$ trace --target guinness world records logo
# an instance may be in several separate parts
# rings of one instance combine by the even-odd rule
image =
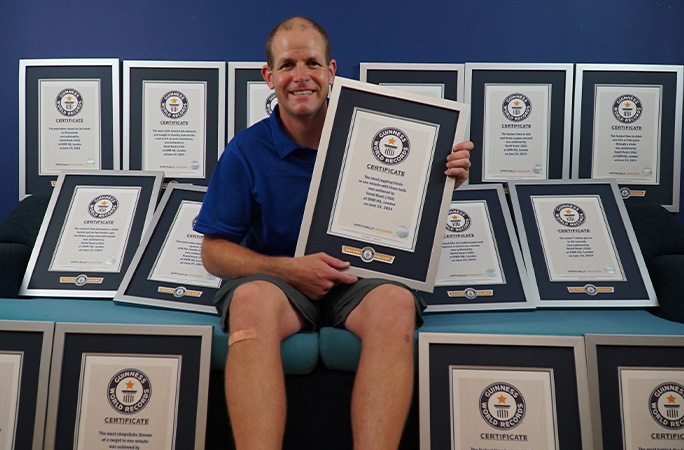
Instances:
[[[630,198],[631,194],[631,190],[630,189],[626,187],[622,187],[619,191],[622,198],[625,199]]]
[[[384,164],[393,165],[399,164],[407,158],[410,151],[410,141],[404,132],[396,128],[388,127],[377,132],[373,138],[372,143],[372,152],[376,159]]]
[[[183,117],[186,113],[188,109],[188,99],[183,93],[177,90],[173,90],[168,92],[162,96],[160,106],[162,113],[166,116],[172,119],[177,119]]]
[[[526,413],[526,404],[521,392],[514,386],[505,382],[498,382],[488,385],[482,392],[479,399],[481,416],[488,424],[494,428],[504,430],[509,430],[518,426],[522,421]]]
[[[265,110],[267,114],[267,115],[271,115],[277,104],[278,103],[276,95],[273,91],[268,96],[265,101]]]
[[[640,117],[642,113],[642,104],[639,98],[630,94],[620,95],[614,102],[612,110],[614,116],[619,122],[629,124],[637,121]]]
[[[110,404],[114,410],[120,413],[129,415],[138,413],[147,406],[151,397],[151,384],[148,376],[141,371],[131,368],[118,371],[109,381],[107,391],[107,397]]]
[[[373,261],[375,257],[375,250],[371,247],[365,247],[361,250],[361,253],[360,257],[364,262],[368,263]]]
[[[465,212],[459,209],[454,208],[449,210],[449,214],[446,226],[447,230],[453,232],[460,233],[465,231],[469,229],[471,225],[471,219],[469,215]]]
[[[570,203],[562,203],[555,207],[554,214],[556,221],[562,225],[569,227],[579,227],[585,222],[586,216],[583,210],[577,205]]]
[[[78,90],[70,88],[60,90],[56,98],[56,107],[59,113],[69,117],[77,115],[82,110],[83,104],[83,98]]]
[[[588,284],[584,286],[584,290],[587,295],[594,296],[598,294],[598,290],[596,286],[592,284]]]
[[[531,112],[531,100],[525,95],[521,93],[513,93],[505,98],[502,105],[502,111],[504,115],[508,120],[517,122],[522,121],[528,118]]]
[[[96,218],[101,219],[111,216],[118,209],[119,203],[117,199],[112,195],[108,194],[104,194],[95,198],[90,202],[89,207],[89,213],[92,217]]]
[[[75,285],[81,287],[79,286],[84,286],[87,282],[88,278],[87,275],[83,274],[81,274],[77,276],[74,282]]]
[[[649,410],[652,417],[660,426],[667,429],[676,430],[684,428],[684,386],[678,383],[673,382],[669,382],[658,385],[652,392],[649,397]]]

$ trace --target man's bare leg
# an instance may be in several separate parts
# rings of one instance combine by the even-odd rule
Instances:
[[[388,284],[380,286],[371,291],[349,316],[345,324],[348,329],[356,334],[362,341],[362,351],[352,396],[352,426],[354,437],[354,449],[359,450],[397,449],[399,444],[411,401],[414,379],[413,346],[415,326],[415,309],[413,296],[409,291],[398,286]]]
[[[269,282],[258,281],[242,285],[236,289],[230,306],[229,323],[230,334],[234,337],[229,346],[225,372],[225,389],[229,415],[237,450],[255,449],[259,450],[278,449],[282,447],[286,413],[286,397],[280,350],[282,340],[302,329],[303,321],[281,290]]]

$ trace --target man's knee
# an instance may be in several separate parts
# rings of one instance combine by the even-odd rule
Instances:
[[[376,330],[382,330],[389,333],[396,332],[403,334],[414,331],[415,327],[416,307],[413,293],[406,288],[392,284],[383,284],[373,289],[361,302],[356,319],[362,322],[361,327]]]
[[[372,312],[382,316],[390,315],[395,319],[400,319],[413,320],[415,316],[415,301],[413,293],[404,287],[392,284],[383,284],[372,290],[367,297],[373,299],[368,305]]]
[[[228,327],[231,337],[229,345],[246,340],[258,339],[273,342],[278,342],[295,333],[303,327],[303,320],[283,291],[273,283],[258,280],[244,284],[235,289],[229,306]]]
[[[231,331],[243,329],[256,329],[262,326],[273,326],[280,315],[280,311],[288,301],[283,292],[276,286],[266,281],[253,281],[242,285],[236,288],[230,303],[229,315],[230,327]]]

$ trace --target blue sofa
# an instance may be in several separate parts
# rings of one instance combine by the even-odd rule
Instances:
[[[639,206],[628,210],[661,306],[650,311],[642,309],[583,309],[452,313],[426,314],[424,326],[417,332],[431,332],[581,336],[587,334],[684,335],[684,302],[678,278],[684,274],[684,227],[660,206]],[[210,390],[206,437],[206,449],[233,448],[223,394],[223,371],[227,349],[227,337],[218,325],[218,317],[214,315],[120,305],[108,300],[56,298],[18,298],[18,290],[49,199],[40,195],[23,199],[0,223],[0,319],[66,322],[199,325],[213,325]],[[352,447],[349,402],[361,346],[359,339],[346,330],[325,328],[316,333],[300,333],[284,341],[281,346],[283,365],[286,375],[288,403],[288,418],[284,448],[301,449],[347,449]],[[419,439],[417,397],[413,403],[401,445],[401,449],[417,449]]]

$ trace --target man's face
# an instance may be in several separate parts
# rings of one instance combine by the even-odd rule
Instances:
[[[269,87],[275,90],[279,105],[282,120],[305,120],[313,118],[320,114],[325,114],[329,87],[333,81],[337,65],[333,59],[328,65],[325,59],[325,46],[323,38],[317,31],[310,27],[304,28],[296,27],[291,30],[280,30],[274,37],[271,48],[273,59],[273,67],[264,66],[262,74]]]

